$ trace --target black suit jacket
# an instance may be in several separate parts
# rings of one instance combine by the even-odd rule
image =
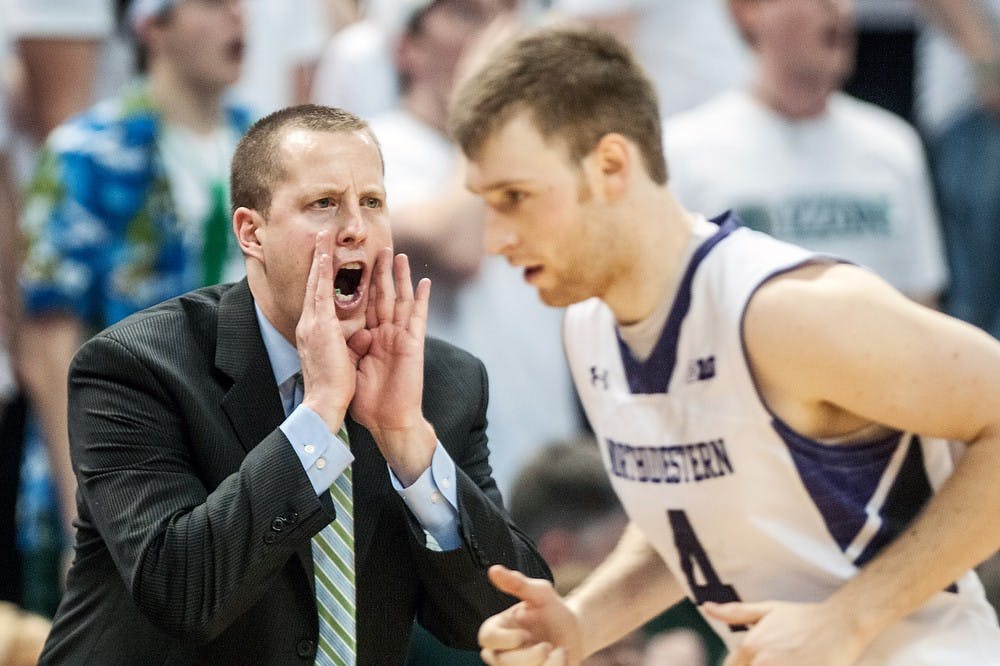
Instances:
[[[285,417],[246,281],[198,290],[132,316],[89,340],[75,356],[69,379],[71,452],[79,484],[76,558],[40,664],[288,664],[313,662],[318,633],[309,539],[335,517],[327,497],[318,498],[279,424]],[[358,664],[402,664],[414,616],[446,644],[473,649],[480,621],[514,602],[491,587],[484,572],[497,562],[538,577],[551,575],[529,540],[510,523],[490,472],[485,426],[487,383],[482,363],[452,346],[430,339],[426,343],[423,410],[456,465],[461,548],[444,554],[425,549],[423,531],[390,484],[386,464],[367,430],[351,421],[348,427],[354,456]]]

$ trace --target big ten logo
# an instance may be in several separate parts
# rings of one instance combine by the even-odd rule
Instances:
[[[714,354],[709,356],[698,358],[694,360],[688,365],[687,376],[687,381],[690,383],[698,381],[704,381],[712,378],[716,375],[715,360]]]

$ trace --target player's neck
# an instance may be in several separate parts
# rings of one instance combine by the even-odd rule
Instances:
[[[692,233],[695,217],[681,206],[666,187],[656,187],[649,196],[642,197],[628,214],[635,223],[629,268],[602,297],[611,309],[618,323],[625,325],[641,321],[650,315],[675,284],[676,277],[683,268],[681,264]]]

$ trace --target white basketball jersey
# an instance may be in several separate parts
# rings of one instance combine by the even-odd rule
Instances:
[[[748,365],[742,338],[742,316],[756,289],[769,278],[811,261],[830,260],[745,228],[731,214],[716,221],[719,230],[699,246],[679,284],[659,341],[646,361],[636,360],[619,336],[612,311],[596,298],[568,308],[564,340],[574,379],[588,418],[597,436],[609,476],[630,517],[663,558],[694,601],[819,601],[828,597],[904,529],[953,469],[946,443],[903,433],[861,444],[827,446],[796,433],[772,414],[760,398]],[[869,666],[957,666],[1000,664],[1000,628],[972,571],[876,639],[860,663]],[[731,649],[739,645],[746,632],[705,617]]]

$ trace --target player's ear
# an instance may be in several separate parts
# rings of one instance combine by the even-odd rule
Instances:
[[[599,192],[608,200],[616,200],[627,190],[627,184],[634,166],[634,155],[629,141],[620,133],[608,133],[603,136],[589,155],[584,159],[584,168],[591,186],[595,191]]]
[[[254,257],[263,262],[263,238],[264,218],[258,211],[241,206],[234,211],[232,219],[233,230],[241,250],[245,257]]]

